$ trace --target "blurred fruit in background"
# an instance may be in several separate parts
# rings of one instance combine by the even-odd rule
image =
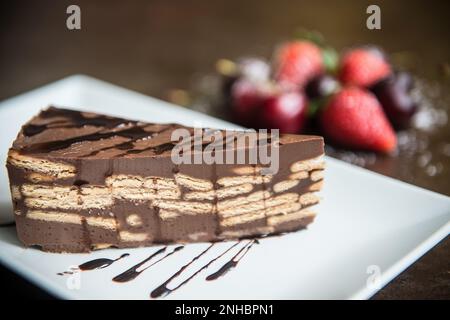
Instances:
[[[260,114],[262,106],[267,97],[270,95],[271,89],[269,83],[264,83],[262,84],[243,77],[236,80],[231,87],[230,98],[232,114],[235,121],[244,126],[252,128],[258,127],[258,114]]]
[[[410,74],[406,72],[398,72],[383,80],[375,85],[372,90],[376,95],[383,107],[387,116],[396,128],[400,129],[404,129],[409,126],[412,116],[416,113],[418,106],[411,94],[413,87],[413,80]]]
[[[320,119],[321,127],[326,137],[332,141],[342,146],[357,149],[376,151],[384,153],[392,152],[396,148],[397,142],[395,133],[384,113],[382,107],[375,96],[367,90],[355,87],[350,87],[343,89],[334,95],[326,105],[320,115]]]
[[[413,96],[414,82],[411,75],[405,72],[394,72],[387,55],[381,48],[368,45],[350,48],[341,57],[336,50],[327,44],[319,33],[303,31],[300,39],[286,42],[275,48],[271,62],[262,57],[243,57],[235,61],[220,59],[216,64],[216,69],[221,77],[221,104],[226,113],[235,122],[245,127],[254,128],[280,129],[280,133],[293,133],[320,134],[326,136],[326,142],[346,148],[373,151],[381,153],[391,153],[397,148],[397,138],[393,128],[400,130],[408,129],[418,107],[417,101]]]
[[[263,83],[268,81],[270,77],[271,69],[269,63],[265,59],[257,57],[246,57],[238,60],[237,65],[239,76],[250,80],[254,82]]]
[[[169,95],[170,100],[178,104],[187,105],[196,110],[250,128],[279,128],[281,132],[320,135],[325,137],[325,148],[327,155],[360,166],[390,175],[395,172],[398,177],[410,182],[421,181],[426,184],[431,176],[445,184],[448,180],[448,170],[445,165],[450,155],[450,146],[448,134],[448,124],[450,117],[450,95],[448,89],[450,71],[448,60],[439,64],[439,81],[420,73],[421,56],[414,52],[406,50],[387,53],[381,48],[371,45],[344,48],[341,53],[327,43],[320,33],[306,30],[298,30],[296,38],[275,47],[273,52],[264,57],[256,56],[246,56],[232,60],[223,58],[216,62],[216,74],[196,74],[191,83],[188,99],[183,91],[176,90]],[[256,44],[252,43],[248,48],[255,48]],[[355,90],[360,93],[347,94]]]
[[[309,41],[294,41],[283,44],[276,50],[274,60],[274,74],[275,78],[280,84],[292,87],[296,86],[302,88],[310,80],[319,74],[323,72],[324,68],[321,49],[315,44]]]
[[[303,93],[292,91],[294,92],[282,92],[266,99],[259,117],[259,128],[275,129],[279,129],[281,133],[296,133],[301,132],[305,125],[307,114],[307,108],[308,106],[306,97]]]
[[[257,57],[246,57],[238,60],[236,63],[227,59],[221,59],[216,62],[216,70],[222,77],[222,92],[227,104],[233,105],[233,98],[240,100],[241,91],[250,91],[251,86],[256,92],[261,87],[266,86],[269,81],[271,67],[265,59]],[[251,94],[245,94],[244,99],[251,98]],[[236,82],[240,82],[240,84],[236,85],[235,92],[233,92],[233,88]],[[242,108],[237,100],[238,105],[238,109]]]
[[[311,80],[307,85],[305,90],[308,98],[313,99],[323,98],[329,96],[334,93],[339,89],[340,85],[336,78],[331,75],[327,74],[323,74]]]
[[[369,87],[390,75],[391,71],[391,68],[381,51],[373,47],[364,47],[353,49],[344,54],[340,63],[339,72],[339,78],[344,84],[349,85],[349,84],[364,87]]]

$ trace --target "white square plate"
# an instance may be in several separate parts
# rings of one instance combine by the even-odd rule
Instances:
[[[450,198],[391,179],[327,157],[326,182],[322,194],[323,200],[316,210],[320,213],[315,222],[306,230],[262,240],[250,250],[235,269],[216,281],[205,281],[205,276],[219,268],[238,248],[215,262],[180,289],[167,296],[166,299],[362,299],[368,298],[446,236],[450,229]],[[53,254],[22,246],[16,236],[14,227],[1,227],[0,232],[0,262],[44,289],[61,298],[86,299],[148,299],[150,292],[209,244],[192,244],[144,272],[132,282],[119,284],[111,281],[113,277],[155,252],[157,247],[124,250],[112,249],[97,251],[90,254]],[[67,78],[0,103],[0,124],[2,135],[0,142],[0,159],[5,159],[7,150],[23,123],[45,106],[52,104],[154,122],[177,122],[189,125],[202,125],[211,127],[237,129],[235,125],[164,102],[89,77],[77,75]],[[107,268],[81,273],[74,276],[58,276],[57,273],[94,258],[115,258],[126,252],[131,253],[129,257],[116,262]],[[12,220],[12,214],[6,170],[2,164],[0,179],[0,216],[2,221]],[[188,269],[178,282],[190,274],[233,243],[219,243]]]

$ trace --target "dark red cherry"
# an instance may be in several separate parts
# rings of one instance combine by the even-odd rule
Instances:
[[[401,129],[408,127],[412,117],[416,112],[418,107],[416,102],[411,95],[411,91],[413,88],[413,80],[410,74],[406,72],[399,72],[380,82],[374,86],[373,91],[380,102],[388,118],[395,127]]]
[[[306,89],[306,93],[309,99],[313,99],[326,97],[334,93],[338,90],[339,86],[339,82],[332,76],[327,74],[323,74],[313,79],[307,84]]]
[[[280,133],[297,133],[301,132],[305,125],[307,112],[307,100],[304,94],[297,92],[285,92],[268,98],[265,102],[260,117],[259,128],[276,129],[280,129]]]

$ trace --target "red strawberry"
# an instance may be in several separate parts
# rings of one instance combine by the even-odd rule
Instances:
[[[396,136],[389,122],[386,117],[380,104],[373,94],[365,90],[354,87],[350,87],[342,90],[333,96],[328,103],[322,113],[320,120],[323,131],[328,138],[335,142],[347,147],[383,152],[387,153],[394,150],[397,143]]]
[[[382,53],[378,50],[367,48],[359,48],[350,51],[345,54],[341,61],[339,75],[340,80],[345,84],[358,85],[356,86],[368,87],[385,78],[391,73],[391,67],[386,61]]]
[[[284,44],[277,50],[275,58],[275,69],[276,67],[275,77],[281,84],[295,85],[303,87],[308,81],[322,72],[324,68],[322,57],[322,53],[319,47],[308,41],[295,41]]]

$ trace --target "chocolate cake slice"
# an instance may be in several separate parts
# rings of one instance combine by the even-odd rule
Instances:
[[[9,151],[7,163],[18,236],[26,246],[36,245],[46,251],[61,252],[81,252],[110,247],[127,247],[146,246],[159,243],[214,241],[292,231],[303,228],[313,221],[315,215],[311,207],[319,201],[317,193],[322,185],[324,164],[323,159],[323,138],[316,136],[282,135],[274,142],[271,134],[266,135],[266,145],[262,143],[265,134],[258,133],[256,146],[247,142],[243,146],[236,143],[245,132],[235,131],[224,140],[231,148],[231,157],[237,157],[238,151],[244,151],[244,161],[233,164],[227,161],[222,163],[175,163],[172,157],[174,149],[180,146],[179,141],[172,141],[174,130],[181,129],[192,134],[196,129],[174,124],[153,124],[96,114],[49,107],[24,125]],[[270,171],[268,163],[250,161],[252,150],[257,152],[270,145],[271,156],[276,150],[279,154],[279,169]],[[218,149],[211,150],[207,143],[217,140],[201,138],[199,149],[194,139],[188,140],[188,154],[191,159],[209,153],[215,156]],[[220,130],[200,129],[205,137],[225,132]]]

